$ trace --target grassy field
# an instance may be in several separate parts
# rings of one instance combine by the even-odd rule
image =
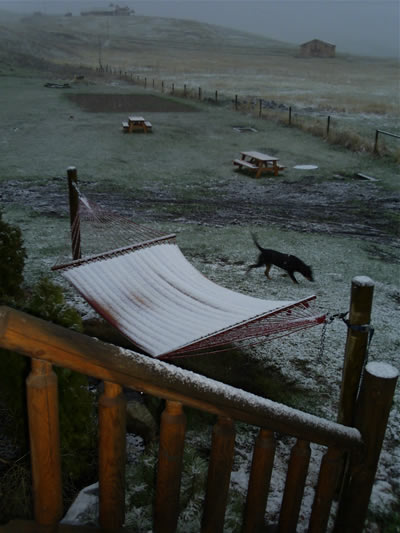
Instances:
[[[0,197],[5,219],[21,226],[29,255],[25,275],[29,285],[45,275],[67,244],[68,223],[66,169],[76,165],[83,193],[98,203],[141,222],[177,234],[178,243],[186,257],[210,279],[229,288],[262,298],[297,299],[316,293],[319,307],[330,314],[348,310],[351,279],[357,275],[368,275],[376,282],[372,323],[376,327],[369,357],[399,366],[398,353],[400,343],[398,333],[400,305],[399,278],[399,167],[393,159],[373,157],[370,153],[349,151],[296,129],[222,106],[179,99],[115,79],[102,80],[95,76],[71,83],[72,89],[47,89],[43,84],[61,73],[30,74],[22,64],[11,66],[2,61],[0,81],[0,124],[2,155],[0,162]],[[347,111],[366,113],[369,105],[381,110],[376,120],[394,120],[398,111],[394,102],[395,63],[363,58],[338,57],[329,67],[296,58],[294,47],[269,42],[268,65],[262,48],[268,41],[230,32],[230,40],[219,31],[185,23],[186,35],[178,22],[151,20],[153,32],[136,33],[130,44],[134,58],[119,52],[112,21],[102,30],[111,32],[107,53],[139,72],[184,80],[230,90],[254,95],[268,84],[268,99],[290,95],[316,107],[330,94],[330,103],[343,101]],[[346,329],[342,321],[335,321],[328,327],[323,357],[319,358],[322,331],[318,328],[252,348],[228,363],[222,358],[210,367],[199,359],[188,362],[188,366],[223,380],[335,420],[340,385]],[[390,515],[399,499],[400,459],[400,408],[398,388],[371,503],[370,521],[366,531],[376,531],[376,514]],[[270,282],[259,270],[246,275],[246,268],[258,255],[249,233],[255,232],[264,246],[295,254],[313,266],[316,281],[312,284],[302,278],[297,286],[275,268]],[[286,169],[280,176],[257,179],[235,171],[231,161],[247,148],[275,154]],[[106,21],[89,20],[88,45],[52,50],[57,61],[96,62],[95,37]],[[82,35],[82,19],[44,19],[39,23],[15,21],[15,31],[25,32],[35,23],[29,38],[34,40],[39,28],[59,35]],[[128,109],[87,111],[68,97],[72,93],[90,100],[101,94],[118,102],[118,95],[131,97]],[[141,113],[153,123],[153,134],[123,135],[120,124],[131,113]],[[247,469],[238,459],[233,477],[234,488],[242,491],[240,471]],[[161,111],[146,105],[143,95],[161,97]],[[151,23],[133,16],[127,33]],[[70,289],[69,297],[85,315],[91,312]],[[171,111],[171,103],[189,105],[189,111]],[[38,56],[45,58],[45,45],[36,37]],[[161,45],[174,42],[168,62]],[[296,170],[297,164],[314,164],[317,170]],[[257,131],[238,133],[236,126],[249,126]],[[357,178],[358,172],[376,178],[376,182]],[[219,53],[211,46],[224,37]],[[204,49],[204,34],[210,46]]]

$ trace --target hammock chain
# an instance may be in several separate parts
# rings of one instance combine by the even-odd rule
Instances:
[[[326,336],[327,326],[332,323],[336,319],[340,319],[346,324],[347,328],[356,331],[364,332],[368,331],[367,356],[374,332],[374,328],[371,324],[359,325],[352,325],[346,317],[348,315],[348,311],[343,313],[338,313],[328,316],[327,317],[324,322],[321,334],[321,338],[319,351],[318,358],[318,362],[320,362],[324,353],[325,347]]]

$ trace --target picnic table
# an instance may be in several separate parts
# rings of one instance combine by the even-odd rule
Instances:
[[[126,133],[136,132],[138,131],[147,133],[152,131],[152,124],[143,117],[141,116],[135,116],[133,115],[128,117],[128,121],[122,122],[123,131]]]
[[[257,151],[242,151],[241,154],[241,159],[234,159],[233,164],[238,166],[240,170],[245,169],[256,173],[256,178],[259,178],[263,173],[268,172],[272,172],[276,176],[278,175],[279,171],[284,170],[283,166],[278,164],[279,158],[274,157]]]

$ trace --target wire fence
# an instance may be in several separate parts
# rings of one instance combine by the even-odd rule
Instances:
[[[337,117],[330,115],[325,115],[317,111],[306,111],[291,105],[256,97],[240,97],[236,94],[230,96],[215,90],[204,89],[200,86],[196,87],[186,84],[179,88],[173,80],[159,80],[106,65],[95,69],[98,74],[104,76],[116,77],[127,82],[174,96],[180,98],[195,100],[215,105],[228,106],[237,111],[249,113],[261,119],[270,119],[289,126],[298,128],[311,134],[325,139],[330,143],[340,145],[352,150],[369,152],[377,156],[390,156],[400,163],[400,135],[396,133],[382,130],[371,126],[369,131],[358,132],[351,128]]]

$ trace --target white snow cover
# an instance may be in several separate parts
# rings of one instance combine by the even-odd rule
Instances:
[[[192,343],[197,340],[256,317],[284,309],[296,303],[295,301],[272,301],[259,299],[229,290],[209,280],[189,263],[176,244],[166,243],[153,246],[145,247],[130,253],[123,254],[84,263],[65,270],[63,274],[98,312],[148,354],[157,357]]]
[[[369,373],[377,377],[388,379],[396,379],[399,375],[399,371],[393,366],[389,364],[382,362],[371,362],[367,364],[366,369]]]
[[[367,276],[357,276],[352,279],[353,283],[359,286],[373,286],[375,285],[373,280]]]

